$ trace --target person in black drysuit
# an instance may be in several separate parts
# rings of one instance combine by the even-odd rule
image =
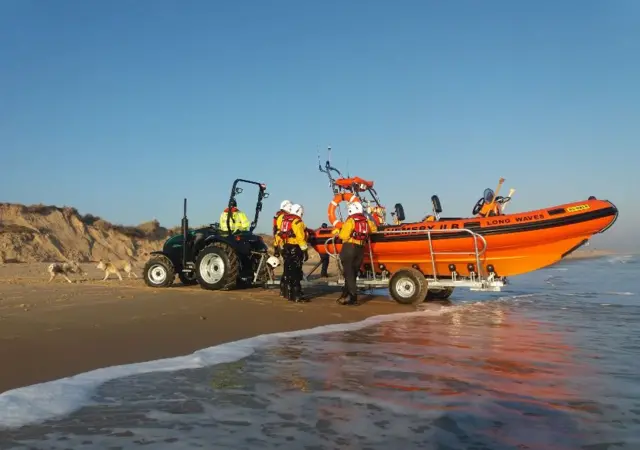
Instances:
[[[320,255],[321,263],[321,277],[329,277],[328,272],[328,268],[330,261],[330,257],[328,253],[325,253]],[[326,228],[328,227],[327,223],[322,223],[321,228]]]
[[[274,242],[274,246],[276,250],[276,254],[282,254],[284,262],[284,266],[283,275],[280,282],[281,295],[291,301],[301,302],[306,300],[303,296],[301,284],[303,277],[303,263],[309,259],[305,231],[305,225],[302,220],[303,210],[302,206],[296,204],[291,207],[291,213],[284,216],[281,222],[280,229]]]
[[[350,203],[347,208],[349,216],[340,229],[336,229],[333,233],[337,235],[342,242],[342,247],[340,253],[340,258],[343,269],[345,284],[341,295],[336,301],[343,305],[358,305],[357,288],[357,276],[364,259],[364,247],[370,233],[374,233],[378,230],[375,223],[364,215],[362,205],[359,201]]]

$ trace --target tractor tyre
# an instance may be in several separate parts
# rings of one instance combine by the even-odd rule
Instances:
[[[168,287],[173,284],[175,277],[175,269],[173,264],[167,256],[163,255],[153,255],[146,263],[143,270],[143,275],[144,281],[147,286],[156,288],[163,287]]]
[[[198,254],[196,262],[196,275],[197,281],[203,289],[212,290],[229,290],[236,287],[240,268],[239,258],[235,252],[229,245],[219,242],[215,242],[203,248]]]

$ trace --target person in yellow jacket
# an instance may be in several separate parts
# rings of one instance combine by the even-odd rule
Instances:
[[[229,228],[227,224],[227,220],[229,213],[229,208],[225,208],[219,220],[220,231],[229,231],[233,232],[244,231],[248,231],[251,224],[245,213],[241,211],[237,208],[237,202],[233,198],[230,203],[231,209],[231,216],[229,219]]]
[[[282,254],[284,262],[284,268],[283,275],[280,282],[280,291],[281,295],[291,301],[306,301],[303,296],[301,284],[303,276],[303,263],[308,260],[308,247],[305,231],[306,227],[302,219],[304,212],[303,206],[295,204],[290,207],[290,213],[283,216],[280,222],[279,230],[274,240],[274,252],[276,256]]]
[[[342,243],[340,254],[340,258],[344,273],[345,283],[341,296],[336,301],[343,305],[357,305],[357,276],[364,258],[364,247],[370,233],[378,232],[375,222],[365,216],[363,212],[363,205],[359,202],[353,202],[349,204],[347,209],[349,216],[345,221],[340,229],[337,229],[332,233],[337,234]]]
[[[276,213],[273,218],[273,236],[276,236],[280,228],[281,222],[285,214],[290,214],[290,209],[293,204],[288,200],[284,200],[281,204],[279,209]]]

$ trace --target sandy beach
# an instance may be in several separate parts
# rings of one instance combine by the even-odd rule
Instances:
[[[359,307],[347,307],[335,304],[336,290],[305,289],[313,298],[310,303],[300,304],[291,303],[280,298],[276,288],[266,290],[259,288],[225,292],[206,291],[197,286],[184,287],[177,281],[173,288],[153,289],[145,286],[142,279],[118,281],[115,277],[104,282],[94,264],[82,264],[87,276],[70,276],[76,283],[70,284],[59,278],[47,284],[46,263],[6,264],[0,267],[0,358],[3,362],[3,369],[0,373],[0,392],[23,386],[68,376],[98,368],[188,354],[199,349],[260,334],[305,329],[328,324],[360,321],[370,316],[412,310],[386,298],[363,297],[369,302]]]

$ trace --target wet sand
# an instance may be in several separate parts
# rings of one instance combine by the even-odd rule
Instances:
[[[172,288],[156,289],[147,287],[140,278],[120,281],[116,278],[101,282],[102,275],[92,263],[83,265],[87,276],[71,275],[72,285],[60,277],[47,284],[46,263],[36,264],[7,264],[0,267],[0,382],[0,392],[23,386],[65,377],[103,367],[184,355],[210,346],[267,333],[305,329],[329,324],[359,321],[371,316],[413,310],[384,297],[362,297],[368,303],[354,308],[335,304],[336,288],[321,287],[304,289],[313,296],[311,303],[297,304],[279,298],[277,287],[267,290],[258,288],[224,292],[206,291],[197,286],[183,287],[178,280]]]

